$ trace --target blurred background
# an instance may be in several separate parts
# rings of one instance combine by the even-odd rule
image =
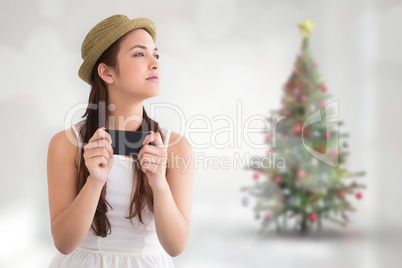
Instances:
[[[0,157],[1,172],[0,187],[0,267],[47,267],[56,250],[51,237],[48,208],[46,166],[48,144],[53,135],[79,121],[88,98],[89,86],[78,78],[77,72],[81,63],[80,48],[85,35],[96,23],[113,14],[120,13],[130,17],[146,17],[155,21],[162,74],[160,95],[143,103],[146,110],[161,125],[185,136],[195,144],[213,142],[212,132],[229,124],[217,118],[231,118],[236,128],[233,139],[233,146],[222,148],[211,145],[193,150],[202,159],[195,164],[191,234],[186,250],[173,260],[177,267],[366,267],[401,267],[402,211],[399,206],[402,187],[401,173],[402,145],[399,137],[402,126],[398,117],[402,112],[401,100],[402,42],[402,1],[398,0],[250,0],[152,1],[26,0],[4,1],[0,1],[0,116],[2,153]],[[296,24],[307,17],[316,25],[310,38],[310,46],[322,76],[335,100],[339,100],[339,117],[345,122],[340,131],[349,133],[348,170],[364,170],[367,175],[358,180],[368,185],[363,199],[353,203],[358,211],[351,215],[351,224],[346,229],[324,223],[325,231],[321,240],[305,237],[277,235],[274,229],[264,235],[259,235],[260,222],[255,219],[251,208],[242,206],[240,188],[252,182],[252,173],[239,167],[217,168],[207,162],[208,157],[233,157],[248,153],[255,155],[263,152],[244,142],[241,132],[247,119],[255,114],[267,116],[281,105],[282,88],[291,73],[302,39]],[[205,120],[211,124],[209,133],[189,135],[188,128],[206,128]],[[263,134],[255,133],[249,137],[256,143],[264,143]]]

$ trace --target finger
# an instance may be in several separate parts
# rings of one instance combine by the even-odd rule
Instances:
[[[99,156],[94,159],[95,160],[97,165],[106,166],[108,164],[109,160],[110,159],[108,159],[104,156]]]
[[[112,158],[112,157],[108,149],[104,147],[100,147],[102,148],[98,148],[91,150],[85,151],[84,153],[84,157],[86,160],[89,159],[94,158],[99,156],[103,156],[107,158],[108,159]]]
[[[96,168],[103,165],[103,166],[107,165],[109,160],[107,159],[103,156],[97,156],[99,157],[92,158],[91,161],[87,161],[85,162],[88,168]]]
[[[158,165],[151,163],[147,163],[146,165],[142,166],[141,170],[145,173],[149,172],[152,173],[156,172],[157,168],[158,170]]]
[[[108,140],[111,145],[112,143],[112,139],[111,135],[107,132],[105,127],[101,128],[101,130],[99,134],[100,134],[100,139],[104,139]]]
[[[141,164],[141,168],[146,168],[147,169],[154,166],[154,165],[158,165],[157,164],[150,162],[145,162]]]
[[[142,163],[157,163],[157,161],[158,161],[156,156],[149,154],[143,154],[141,158],[139,158],[141,164]]]
[[[159,148],[163,148],[164,146],[162,141],[161,134],[158,132],[156,132],[150,131],[150,134],[147,135],[143,143],[144,144],[149,144],[150,142],[154,142],[155,146],[155,147]]]
[[[84,146],[84,151],[85,149],[89,150],[100,147],[111,147],[110,142],[108,140],[104,139],[100,140],[99,140],[92,142],[91,142]]]
[[[93,142],[100,139],[101,136],[100,133],[102,131],[104,130],[102,128],[98,128],[89,140],[88,143]]]
[[[88,142],[92,142],[97,140],[106,139],[112,144],[112,140],[111,135],[102,128],[98,128],[96,132],[94,134],[90,139]]]
[[[108,140],[104,139],[105,140],[101,140],[89,143],[88,144],[84,146],[84,151],[92,150],[98,148],[105,148],[109,151],[110,157],[113,157],[114,152],[112,147]]]
[[[149,134],[146,135],[143,141],[143,145],[148,144],[149,144],[149,137],[151,133],[151,132],[150,130]]]
[[[145,155],[140,161],[140,165],[154,164],[156,165],[165,167],[167,163],[167,158],[161,157],[157,157],[150,155]]]
[[[95,149],[93,150],[84,152],[84,157],[85,161],[91,160],[97,157],[104,156],[107,160],[112,158],[109,152],[105,149]]]
[[[154,146],[150,145],[144,145],[141,149],[138,154],[138,156],[140,159],[144,156],[143,155],[147,153],[152,155],[159,156],[159,149]]]
[[[159,148],[163,148],[164,145],[162,140],[161,133],[157,132],[158,133],[154,133],[154,140],[155,146]]]

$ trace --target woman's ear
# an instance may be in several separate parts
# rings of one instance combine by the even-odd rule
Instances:
[[[112,84],[114,81],[113,72],[110,67],[109,67],[105,64],[104,63],[100,63],[98,66],[98,74],[102,80],[103,80],[108,84]]]

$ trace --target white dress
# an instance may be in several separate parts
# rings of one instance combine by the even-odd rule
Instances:
[[[111,268],[149,268],[153,267],[164,268],[169,268],[174,267],[171,257],[165,251],[158,240],[155,228],[154,214],[145,206],[142,214],[143,224],[139,222],[138,217],[133,218],[131,224],[130,220],[125,218],[128,214],[134,173],[132,168],[133,158],[116,155],[114,155],[114,163],[109,175],[107,183],[106,199],[112,207],[107,213],[108,218],[111,224],[111,234],[104,238],[95,235],[91,227],[82,243],[70,254],[64,255],[59,252],[56,253],[49,267],[52,268],[90,268],[94,267]],[[165,149],[166,151],[171,131],[161,127],[165,140]],[[73,126],[77,137],[80,137],[76,126],[83,122],[83,121]]]

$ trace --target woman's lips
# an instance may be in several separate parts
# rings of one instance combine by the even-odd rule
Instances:
[[[149,80],[155,82],[159,82],[159,75],[156,73],[153,74],[146,79],[147,80]]]
[[[155,82],[159,82],[159,78],[155,77],[150,77],[152,78],[145,79],[147,80]]]

